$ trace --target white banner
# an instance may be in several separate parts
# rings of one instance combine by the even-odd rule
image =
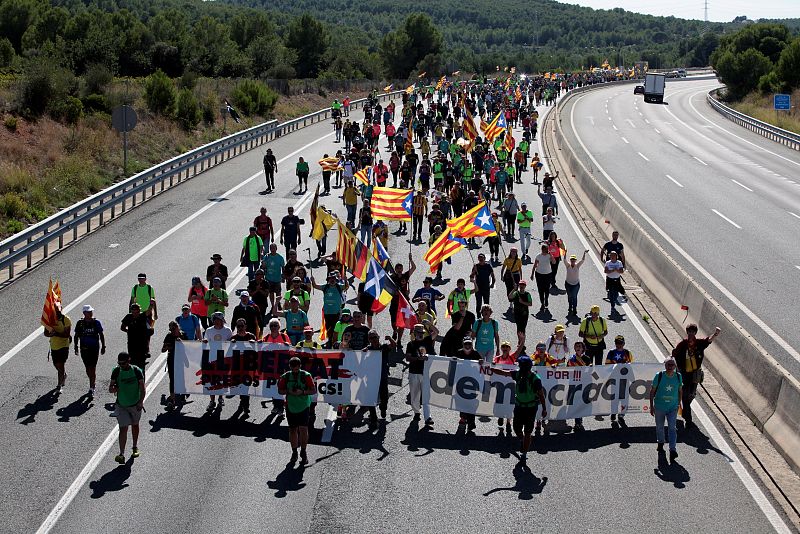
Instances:
[[[548,419],[560,420],[599,415],[637,413],[647,413],[649,409],[649,393],[652,379],[664,366],[660,364],[618,364],[590,367],[533,367],[541,379],[547,404]],[[514,381],[510,378],[492,374],[491,367],[481,367],[480,362],[430,355],[425,365],[425,384],[430,387],[423,387],[423,401],[435,406],[476,415],[508,418],[513,416],[514,400]],[[503,365],[498,367],[511,370],[516,367]]]
[[[283,398],[278,392],[277,382],[281,375],[289,370],[288,360],[295,355],[302,359],[302,368],[310,373],[315,380],[317,392],[313,400],[335,405],[346,404],[373,406],[377,404],[381,370],[381,352],[294,349],[281,344],[254,342],[221,343],[177,342],[175,354],[175,393],[217,395],[246,395],[278,399]]]

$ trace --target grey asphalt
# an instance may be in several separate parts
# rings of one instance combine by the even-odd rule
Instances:
[[[402,366],[393,367],[389,419],[372,432],[358,416],[350,426],[335,430],[331,444],[319,444],[319,422],[310,451],[311,464],[302,470],[284,467],[288,457],[287,430],[255,402],[250,419],[231,419],[237,401],[231,398],[218,419],[204,415],[205,402],[196,395],[182,413],[166,414],[158,401],[167,390],[162,368],[148,370],[149,382],[158,381],[142,419],[141,458],[123,467],[113,462],[115,446],[104,456],[55,524],[53,532],[253,532],[349,532],[494,530],[607,531],[611,525],[621,532],[693,530],[728,532],[730,527],[764,533],[772,527],[729,465],[728,458],[700,432],[681,445],[678,465],[658,465],[650,416],[628,416],[628,429],[611,429],[608,421],[587,421],[588,433],[553,435],[539,440],[525,470],[516,461],[517,440],[498,436],[495,421],[480,422],[475,436],[459,434],[456,413],[433,408],[434,430],[423,430],[411,423]],[[69,378],[61,398],[51,396],[56,374],[47,360],[47,340],[37,337],[0,369],[0,469],[3,531],[35,531],[89,461],[115,424],[106,405],[114,400],[105,390],[115,354],[125,346],[119,327],[137,272],[146,271],[155,290],[161,313],[153,343],[156,349],[164,335],[167,321],[179,312],[193,275],[202,275],[211,253],[220,252],[229,268],[234,266],[246,228],[263,204],[275,220],[300,201],[305,219],[310,198],[298,196],[292,170],[298,154],[313,162],[336,149],[331,136],[307,146],[330,132],[330,125],[321,123],[280,139],[270,145],[279,159],[303,148],[280,166],[277,193],[260,197],[264,176],[257,176],[229,195],[222,194],[260,172],[261,150],[246,153],[156,198],[79,242],[0,292],[0,316],[5,317],[0,356],[35,330],[48,277],[58,275],[68,304],[143,248],[210,203],[210,208],[151,249],[86,298],[106,328],[109,351],[98,366],[99,395],[91,405],[80,400],[87,387],[80,360],[72,355],[67,365]],[[528,328],[529,346],[546,336],[566,316],[566,297],[562,294],[551,299],[552,318],[531,318]],[[607,312],[601,275],[588,260],[582,271],[581,310],[598,301]],[[655,360],[631,321],[626,317],[610,324],[611,335],[623,333],[639,362]],[[442,293],[448,293],[458,276],[466,276],[473,262],[464,250],[445,267]],[[513,340],[514,326],[501,315],[506,308],[500,282],[491,297],[504,339]],[[563,215],[556,228],[571,252],[583,249],[577,235]],[[420,286],[427,266],[421,260],[426,247],[411,247],[418,268],[411,281],[412,292]],[[389,253],[404,264],[409,245],[402,237],[391,236]],[[517,195],[537,205],[528,173]],[[345,214],[336,190],[321,203]],[[389,319],[386,312],[376,318],[376,328],[386,333]],[[321,303],[315,298],[309,318],[319,321]],[[312,162],[311,190],[321,176]],[[567,335],[576,340],[577,324],[568,324]],[[335,247],[335,234],[329,238],[328,249]],[[79,307],[69,315],[77,321]]]
[[[800,364],[793,354],[755,323],[752,316],[733,304],[731,294],[787,342],[795,352],[800,348],[800,334],[793,313],[788,312],[800,298],[800,240],[800,153],[761,137],[725,119],[707,104],[705,94],[720,84],[713,78],[705,78],[671,81],[666,85],[665,105],[647,104],[628,86],[609,87],[590,92],[568,104],[561,117],[570,143],[579,146],[570,122],[574,120],[578,136],[606,172],[645,213],[730,293],[726,295],[655,231],[651,232],[682,266],[734,316],[778,361],[797,377],[800,373]],[[652,230],[652,226],[634,211],[630,210],[640,223]],[[626,207],[630,204],[615,191],[615,195]],[[595,173],[604,184],[609,185],[601,173]]]

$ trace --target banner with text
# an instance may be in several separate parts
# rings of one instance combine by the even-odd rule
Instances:
[[[649,413],[649,393],[652,379],[664,366],[660,364],[618,364],[589,367],[533,367],[541,379],[547,404],[548,419],[560,420],[597,415],[640,413]],[[425,384],[430,387],[423,387],[423,401],[438,407],[483,416],[512,417],[515,397],[513,379],[493,374],[490,367],[481,367],[480,362],[430,355],[425,365]],[[504,370],[516,367],[501,365]]]
[[[253,342],[225,342],[219,343],[177,342],[175,354],[175,393],[217,395],[247,395],[277,399],[283,398],[278,392],[278,378],[289,369],[288,360],[296,355],[302,359],[302,368],[313,376],[317,387],[315,401],[333,404],[348,404],[368,406],[375,406],[377,402],[381,370],[381,352],[294,349],[281,344]]]

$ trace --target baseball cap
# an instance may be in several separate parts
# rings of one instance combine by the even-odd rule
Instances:
[[[93,312],[94,310],[94,309],[91,305],[87,304],[86,304],[84,306],[83,304],[82,311],[85,312]]]
[[[311,326],[305,326],[303,331],[306,332],[314,332],[314,328]]]
[[[221,319],[223,322],[224,323],[226,322],[225,317],[223,313],[219,311],[212,313],[212,320]]]
[[[182,310],[186,309],[190,309],[191,308],[189,304],[183,304],[181,308]]]
[[[569,257],[569,259],[577,259],[577,255],[573,254],[572,253]]]
[[[249,298],[250,296],[249,292],[247,291],[243,291],[240,293],[240,297],[245,297]]]
[[[523,279],[518,282],[518,285],[525,285],[525,286],[527,285],[527,281]]]
[[[565,329],[564,325],[560,324],[558,324],[557,326],[556,324],[554,331],[557,332],[564,332],[565,330]]]
[[[251,231],[255,231],[258,229],[254,226],[252,226],[248,229]]]
[[[546,349],[546,344],[542,342],[540,342],[536,344],[536,349]]]
[[[464,336],[463,343],[466,344],[473,344],[473,340],[472,337],[468,336],[466,336],[465,338]]]
[[[625,341],[625,339],[623,335],[617,335],[616,337],[615,335],[614,341],[616,342],[620,341],[624,343]]]
[[[599,313],[600,311],[600,306],[598,305],[593,305],[590,309],[591,312],[595,313]]]
[[[147,275],[144,273],[139,273],[137,277],[138,278],[140,279],[147,278]]]
[[[346,315],[348,316],[352,315],[351,310],[347,308],[343,308],[345,309],[342,309],[341,314],[342,316]]]
[[[511,343],[510,342],[506,340],[507,341],[503,341],[500,345],[502,347],[511,347]]]
[[[221,261],[222,257],[220,254],[216,253],[210,257],[211,260],[220,259]]]

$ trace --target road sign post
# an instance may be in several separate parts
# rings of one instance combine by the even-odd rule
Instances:
[[[791,94],[774,94],[773,101],[774,109],[776,113],[776,122],[775,126],[778,126],[779,111],[783,110],[787,111],[791,110]]]
[[[112,114],[112,125],[114,129],[123,134],[123,174],[127,174],[127,151],[128,147],[127,132],[133,130],[137,123],[138,119],[136,113],[132,107],[127,105],[122,105],[113,109]]]

